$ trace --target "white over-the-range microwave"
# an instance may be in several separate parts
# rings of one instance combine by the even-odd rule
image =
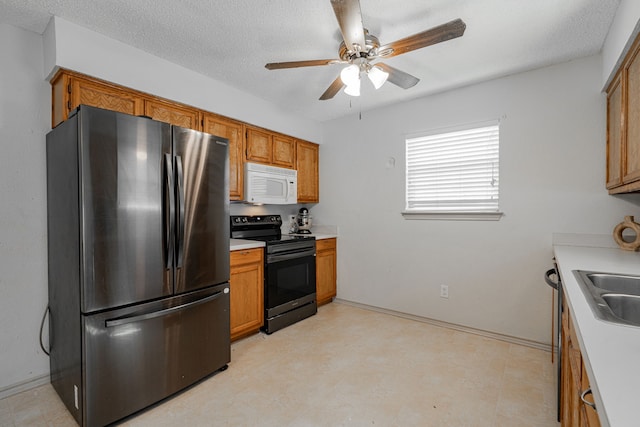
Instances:
[[[253,163],[245,163],[244,189],[245,201],[250,203],[271,204],[297,204],[297,170],[277,167]]]

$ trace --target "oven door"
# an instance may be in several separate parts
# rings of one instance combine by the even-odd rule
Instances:
[[[312,253],[300,256],[288,254],[267,257],[265,288],[265,309],[266,317],[270,318],[293,309],[304,304],[315,300],[316,290],[315,248]]]

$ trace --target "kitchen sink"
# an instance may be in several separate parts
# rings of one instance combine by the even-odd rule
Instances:
[[[591,284],[597,288],[616,293],[640,296],[640,276],[635,276],[615,274],[603,273],[587,272],[586,275]]]
[[[574,273],[591,309],[596,317],[609,322],[640,327],[640,276],[574,270]]]
[[[640,296],[619,294],[603,294],[602,298],[613,313],[614,315],[631,323],[640,326]]]

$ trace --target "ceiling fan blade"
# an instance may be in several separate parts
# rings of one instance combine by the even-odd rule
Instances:
[[[456,38],[463,35],[467,26],[460,18],[422,32],[396,41],[380,47],[378,51],[382,57],[390,57],[395,56],[425,47]],[[391,52],[384,54],[391,49]]]
[[[388,65],[383,63],[377,63],[373,65],[378,67],[389,74],[387,81],[400,87],[404,89],[410,88],[414,86],[419,82],[418,78]]]
[[[338,76],[321,96],[318,100],[327,100],[333,98],[344,86],[344,85],[340,77],[341,76]]]
[[[331,1],[347,50],[354,50],[354,44],[364,51],[366,47],[362,18],[359,0],[331,0]]]
[[[293,68],[315,66],[319,66],[328,65],[336,63],[342,63],[343,61],[336,59],[325,59],[321,60],[315,60],[297,61],[287,62],[267,63],[264,67],[270,70],[281,69]]]

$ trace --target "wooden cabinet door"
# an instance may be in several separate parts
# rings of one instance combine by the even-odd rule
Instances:
[[[627,105],[624,114],[624,131],[622,137],[624,142],[623,149],[623,159],[624,171],[622,179],[624,183],[634,182],[640,179],[640,45],[636,44],[636,48],[626,65],[623,77],[626,76],[626,88],[623,87],[623,93],[626,99],[622,102]]]
[[[305,141],[296,140],[296,168],[298,172],[298,183],[297,190],[299,203],[319,203],[319,145]]]
[[[67,119],[69,112],[70,106],[69,94],[70,96],[71,87],[69,83],[70,79],[66,73],[59,71],[52,79],[50,83],[52,91],[51,94],[52,112],[51,123],[51,127],[54,128],[60,123]]]
[[[336,296],[337,292],[336,279],[337,281],[336,268],[337,261],[336,238],[324,239],[316,241],[316,298],[319,305],[330,302]]]
[[[264,294],[263,285],[264,274],[263,267],[263,248],[246,250],[232,251],[230,255],[230,325],[231,339],[234,340],[257,331],[264,325]]]
[[[576,426],[578,422],[574,387],[574,378],[572,374],[571,363],[571,353],[570,348],[571,344],[570,323],[570,317],[568,305],[565,298],[563,304],[562,320],[561,324],[562,358],[560,362],[562,367],[561,388],[561,423],[562,427]]]
[[[68,108],[69,112],[78,106],[82,104],[133,115],[138,115],[142,114],[143,100],[135,95],[111,86],[94,81],[90,81],[76,76],[69,78],[70,91]]]
[[[588,427],[600,427],[601,425],[597,412],[597,408],[594,409],[592,406],[588,405],[581,401],[581,418],[582,424]],[[588,375],[583,360],[582,367],[581,383],[582,385],[581,390],[584,391],[590,388],[590,383]],[[588,394],[584,399],[594,404],[593,396]]]
[[[618,186],[622,184],[622,107],[623,103],[622,88],[620,74],[618,75],[609,88],[607,98],[607,168],[606,175],[607,173],[606,187],[609,189]]]
[[[295,139],[281,135],[273,135],[272,140],[273,147],[272,152],[272,161],[273,165],[292,169],[295,167]]]
[[[210,114],[205,114],[203,120],[203,128],[204,132],[223,137],[229,139],[229,186],[230,200],[243,200],[243,186],[244,166],[242,153],[243,137],[243,123]]]
[[[247,128],[246,133],[246,146],[245,150],[246,156],[246,161],[255,162],[268,164],[272,164],[272,136],[270,133],[254,128]]]
[[[198,110],[177,104],[156,100],[145,100],[144,105],[145,115],[151,117],[152,119],[168,123],[182,127],[197,130],[201,130]]]

